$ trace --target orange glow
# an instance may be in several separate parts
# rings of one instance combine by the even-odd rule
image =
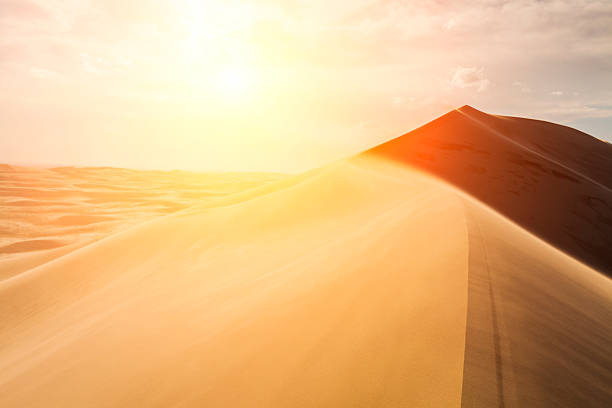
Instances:
[[[0,46],[0,128],[6,137],[0,138],[0,161],[28,164],[105,165],[155,169],[304,171],[391,139],[465,103],[500,112],[527,114],[550,120],[609,116],[607,96],[591,90],[606,88],[594,85],[568,90],[548,76],[549,63],[525,51],[546,49],[548,54],[568,58],[564,43],[595,44],[581,51],[589,74],[563,81],[567,84],[595,80],[606,71],[591,64],[598,45],[611,43],[605,39],[581,39],[566,19],[576,14],[559,4],[557,23],[551,28],[545,1],[523,9],[524,3],[503,5],[504,13],[474,3],[337,1],[282,2],[235,0],[94,0],[88,1],[8,0],[1,13],[2,39]],[[490,28],[473,25],[481,20],[500,30],[491,44]],[[597,16],[605,15],[598,4],[588,8]],[[515,70],[516,63],[529,70]],[[592,30],[593,36],[606,30]]]
[[[612,407],[612,146],[573,127],[581,124],[612,125],[612,1],[572,0],[462,0],[452,1],[329,0],[0,0],[0,408],[77,407],[285,408],[352,407]]]

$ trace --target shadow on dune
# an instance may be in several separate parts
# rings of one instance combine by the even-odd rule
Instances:
[[[33,240],[26,240],[17,242],[0,247],[0,254],[6,254],[22,252],[26,252],[57,248],[64,245],[65,243],[61,241],[57,240],[47,239],[37,239]]]
[[[612,277],[612,152],[612,146],[572,128],[536,120],[490,115],[465,105],[413,131],[367,151],[364,155],[388,158],[423,169],[455,185],[557,247]]]

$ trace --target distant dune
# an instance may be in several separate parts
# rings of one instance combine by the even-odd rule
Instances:
[[[298,176],[247,175],[177,176],[113,169],[54,169],[34,173],[3,167],[2,204],[31,231],[18,236],[13,219],[5,217],[6,245],[26,245],[38,229],[47,241],[56,235],[67,237],[61,247],[0,254],[0,407],[96,406],[291,407],[612,407],[612,280],[600,272],[611,273],[610,228],[612,153],[609,146],[574,130],[549,123],[489,115],[464,106],[404,136],[353,157]],[[85,242],[56,228],[100,228]],[[26,200],[56,203],[52,205],[13,205]]]
[[[159,216],[200,204],[284,178],[280,175],[263,173],[223,174],[202,174],[178,171],[167,172],[155,171],[141,171],[112,168],[80,168],[66,167],[47,169],[5,165],[0,165],[0,253],[21,253],[76,243],[84,244]],[[0,280],[3,264],[8,260],[0,255]]]

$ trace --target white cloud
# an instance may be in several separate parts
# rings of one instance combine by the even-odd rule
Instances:
[[[519,81],[515,81],[512,85],[520,90],[521,93],[531,93],[531,88],[525,84]]]
[[[44,68],[35,67],[31,67],[29,71],[32,76],[36,78],[43,79],[49,79],[58,78],[59,74],[55,71]]]
[[[392,98],[392,104],[394,107],[398,107],[404,104],[405,101],[403,97],[399,96],[396,96]]]
[[[557,91],[559,90],[551,92],[551,95],[556,96],[562,96],[564,93],[561,91]]]
[[[457,66],[450,81],[451,87],[462,88],[475,88],[479,92],[485,91],[491,82],[484,76],[484,67],[467,67]]]
[[[457,25],[456,19],[451,17],[450,19],[443,24],[443,26],[446,30],[450,30]]]

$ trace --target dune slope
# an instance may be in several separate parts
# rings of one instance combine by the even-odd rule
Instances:
[[[609,406],[612,401],[612,280],[580,263],[540,240],[478,203],[468,199],[465,203],[469,237],[469,267],[468,314],[466,336],[462,403],[464,407],[592,407]]]
[[[461,394],[467,302],[468,237],[461,200],[423,178],[347,162],[320,171],[281,190],[225,206],[184,211],[107,238],[7,280],[0,286],[2,333],[0,340],[0,406],[7,406],[143,406],[430,406],[459,406]]]
[[[449,113],[409,133],[374,148],[364,154],[394,160],[423,169],[448,181],[511,219],[523,227],[575,257],[612,276],[612,158],[612,146],[574,129],[536,120],[490,115],[467,106]]]
[[[592,264],[607,265],[608,259],[595,237],[606,232],[606,223],[590,231],[589,222],[597,223],[596,213],[584,212],[588,222],[573,213],[586,193],[608,202],[604,154],[593,168],[568,151],[542,153],[526,139],[485,128],[481,121],[508,121],[514,127],[523,120],[494,117],[462,108],[415,132],[418,137],[408,137],[303,175],[206,200],[182,210],[116,232],[94,242],[23,254],[5,264],[0,288],[0,407],[84,406],[283,407],[433,407],[595,407],[612,405],[612,280],[567,254],[580,254]],[[545,235],[566,234],[550,244],[529,231]],[[452,185],[414,168],[415,164],[449,180]],[[537,189],[549,189],[553,199],[536,205],[543,196]],[[583,233],[589,244],[581,246],[571,231]],[[439,125],[449,133],[444,141]]]

